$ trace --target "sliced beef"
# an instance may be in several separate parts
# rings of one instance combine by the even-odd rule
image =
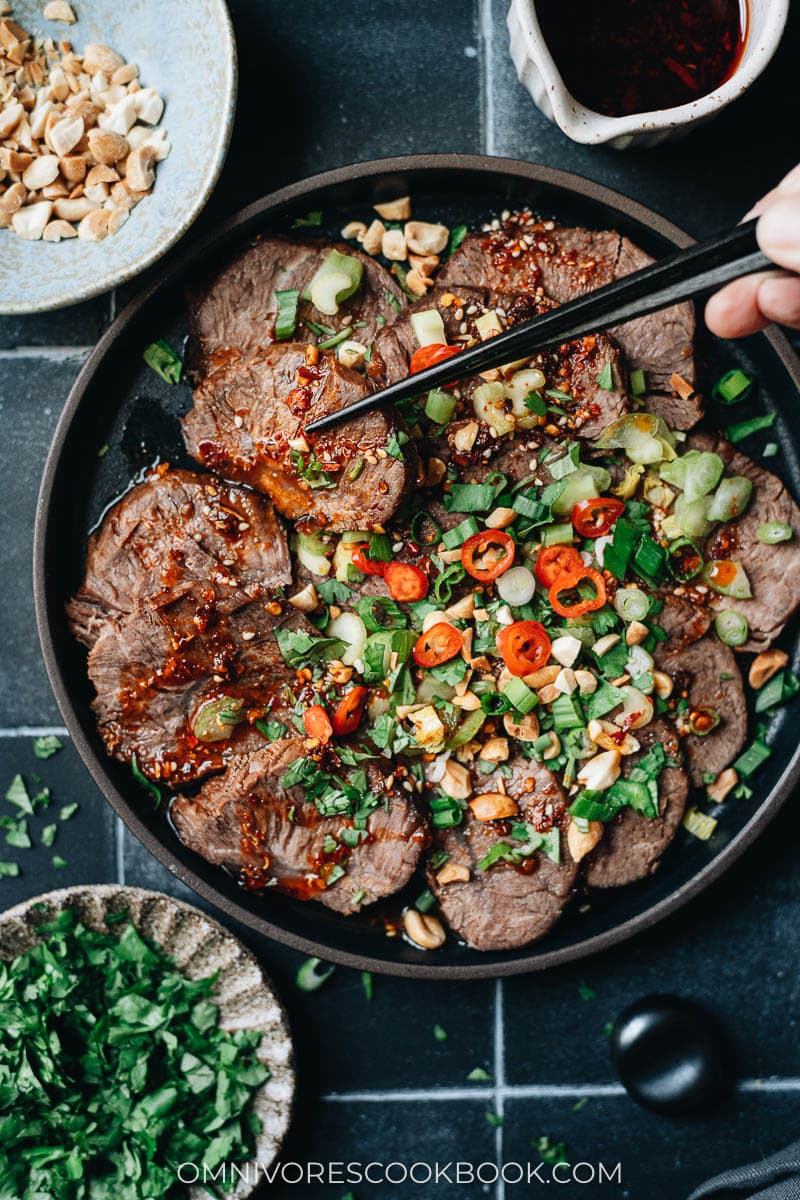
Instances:
[[[708,610],[682,596],[678,596],[671,593],[663,593],[663,606],[655,621],[667,634],[667,642],[663,644],[670,650],[678,650],[704,636],[710,627],[711,617]]]
[[[242,355],[250,355],[272,344],[278,306],[276,291],[295,290],[301,295],[331,250],[336,249],[361,262],[363,267],[362,281],[356,293],[340,306],[340,312],[333,318],[319,313],[310,302],[300,300],[295,337],[297,341],[309,341],[317,337],[304,321],[339,328],[343,317],[350,317],[358,339],[369,346],[378,332],[406,303],[403,293],[394,279],[376,260],[349,245],[335,245],[311,241],[291,241],[276,237],[260,239],[247,248],[211,279],[190,290],[188,297],[190,334],[187,359],[193,379],[198,380],[230,351]]]
[[[521,868],[500,861],[482,872],[477,865],[494,845],[508,837],[512,822],[484,822],[476,820],[468,809],[462,824],[454,829],[434,830],[435,848],[447,854],[449,863],[469,868],[470,880],[439,884],[436,871],[429,868],[429,884],[438,898],[441,912],[456,933],[477,950],[502,950],[524,945],[546,934],[560,916],[571,895],[578,868],[570,856],[565,837],[560,835],[560,863],[555,863],[539,851]],[[510,761],[511,774],[506,778],[499,771],[489,776],[473,771],[474,793],[498,791],[502,785],[520,806],[518,820],[544,831],[564,819],[568,802],[556,778],[543,763],[517,757]]]
[[[689,784],[687,773],[680,765],[665,765],[658,776],[659,816],[651,819],[627,807],[605,827],[601,841],[585,861],[585,881],[590,887],[603,888],[622,886],[646,877],[656,869],[663,853],[678,831],[685,810]],[[668,763],[680,763],[679,737],[671,723],[663,718],[634,733],[642,748],[642,753],[626,757],[623,774],[627,776],[642,756],[657,742],[663,746]]]
[[[543,370],[549,387],[573,399],[550,399],[560,410],[548,414],[548,420],[583,438],[594,439],[612,421],[626,411],[627,372],[618,347],[611,339],[599,334],[574,341],[536,356],[529,364]],[[418,347],[411,320],[412,313],[437,309],[442,317],[448,344],[481,340],[475,322],[485,312],[500,310],[509,327],[532,318],[549,306],[546,302],[536,303],[530,297],[496,293],[484,288],[459,287],[455,292],[445,287],[438,286],[395,319],[377,339],[371,376],[380,387],[407,377],[410,359]],[[442,435],[451,443],[458,426],[458,417],[473,418],[472,398],[475,388],[486,381],[479,375],[464,381],[461,388],[462,399],[453,422]],[[612,388],[600,388],[597,381],[607,369],[611,370]],[[478,437],[478,448],[489,442],[487,427],[485,437]]]
[[[232,757],[263,745],[263,737],[252,722],[261,718],[288,721],[293,707],[287,686],[295,683],[294,673],[285,665],[273,632],[280,625],[317,635],[313,626],[286,602],[258,600],[230,614],[197,606],[190,596],[159,611],[144,608],[119,622],[107,625],[89,653],[88,672],[97,694],[92,706],[108,753],[123,762],[136,761],[139,770],[147,777],[177,788],[223,768]],[[193,731],[194,720],[205,703],[227,699],[242,703],[241,720],[224,741],[199,741]]]
[[[776,475],[762,468],[722,439],[704,435],[692,439],[692,444],[699,449],[711,449],[720,455],[726,465],[726,474],[746,476],[753,482],[752,499],[742,516],[722,526],[712,534],[704,549],[706,559],[730,559],[740,562],[750,582],[753,597],[746,601],[715,595],[713,602],[717,609],[734,608],[747,619],[750,632],[749,640],[741,649],[747,651],[760,651],[769,646],[780,634],[800,603],[800,510],[782,482]],[[787,523],[793,531],[792,540],[772,545],[760,543],[757,536],[761,524],[772,521]]]
[[[269,494],[279,511],[296,522],[340,531],[386,524],[417,477],[414,443],[407,442],[400,458],[388,453],[402,424],[392,410],[375,412],[305,442],[304,427],[316,418],[345,407],[364,396],[368,388],[362,376],[340,365],[334,353],[321,354],[316,365],[308,365],[305,346],[291,343],[276,345],[252,358],[234,358],[207,377],[195,392],[194,408],[182,419],[188,451],[203,464],[229,478],[243,481]]]
[[[502,293],[528,293],[539,298],[546,296],[560,304],[611,282],[652,261],[642,250],[616,232],[559,226],[550,221],[541,222],[524,213],[512,217],[500,229],[468,236],[440,273],[438,284],[454,289],[460,286],[482,287]],[[695,381],[692,349],[695,327],[693,307],[688,302],[606,331],[623,348],[629,370],[644,370],[648,394],[643,399],[643,407],[664,417],[673,428],[686,429],[696,424],[702,414],[699,398],[694,394],[685,399],[677,395],[668,381],[675,372],[691,384]]]
[[[227,484],[215,477],[182,470],[160,470],[130,491],[107,513],[99,530],[90,538],[84,582],[66,608],[72,629],[78,639],[91,646],[107,623],[131,614],[143,603],[162,609],[189,594],[228,613],[270,590],[291,583],[292,572],[285,532],[269,501],[247,489]]]
[[[715,637],[708,636],[673,651],[666,642],[655,650],[656,665],[675,681],[674,696],[688,699],[689,710],[681,720],[680,731],[685,733],[682,744],[691,781],[695,786],[702,786],[705,771],[717,774],[735,759],[745,744],[747,732],[747,712],[741,675],[733,652]],[[707,735],[699,736],[690,732],[687,724],[692,711],[710,709],[720,717],[720,723]]]
[[[286,787],[281,778],[296,761],[310,756],[305,738],[288,737],[234,762],[222,777],[208,781],[195,798],[180,796],[172,803],[171,814],[178,835],[192,849],[210,862],[241,870],[243,882],[251,887],[277,885],[278,889],[302,899],[314,899],[344,914],[353,912],[401,889],[414,872],[428,836],[422,819],[409,796],[394,786],[389,761],[376,760],[366,763],[367,793],[378,801],[366,818],[366,836],[353,848],[338,840],[342,830],[353,830],[353,816],[323,817],[301,783]],[[323,758],[319,769],[346,778],[346,769]],[[336,880],[333,867],[344,867],[344,874]]]

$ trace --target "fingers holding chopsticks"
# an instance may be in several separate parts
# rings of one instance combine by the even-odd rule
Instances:
[[[774,322],[800,329],[800,163],[769,193],[760,200],[748,216],[760,214],[756,234],[759,246],[782,271],[761,273],[736,280],[711,297],[706,306],[706,323],[713,333],[725,338],[739,337],[755,332]]]

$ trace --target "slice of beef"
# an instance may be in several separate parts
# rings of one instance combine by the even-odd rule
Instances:
[[[528,213],[516,214],[499,229],[468,236],[439,274],[438,284],[454,289],[460,286],[481,287],[507,293],[527,293],[539,298],[546,296],[560,304],[609,283],[654,260],[618,232],[559,226],[551,221],[535,221]],[[643,369],[648,389],[641,406],[664,417],[672,428],[690,429],[703,414],[699,398],[692,393],[686,400],[675,393],[669,381],[673,373],[679,373],[690,385],[695,381],[692,346],[695,330],[693,305],[685,303],[606,331],[623,348],[629,370]]]
[[[678,831],[685,809],[689,786],[687,773],[681,766],[665,765],[659,774],[659,817],[649,818],[628,807],[605,827],[601,841],[585,861],[585,881],[590,887],[603,888],[622,886],[646,877],[657,868],[662,855]],[[623,773],[626,777],[642,756],[657,742],[663,746],[668,763],[680,763],[680,742],[673,726],[667,719],[658,718],[648,726],[634,733],[642,748],[642,753],[626,757]]]
[[[572,399],[550,398],[550,402],[561,410],[548,414],[547,420],[559,424],[566,431],[588,439],[596,438],[609,423],[626,411],[627,372],[618,345],[599,333],[538,354],[530,365],[540,368],[546,376],[548,388],[559,391]],[[411,358],[418,347],[411,320],[415,312],[436,309],[442,317],[448,344],[481,340],[475,322],[484,313],[499,310],[509,327],[532,318],[549,306],[546,302],[536,303],[529,297],[494,292],[484,288],[459,287],[455,292],[445,287],[438,286],[402,313],[378,336],[370,376],[381,387],[407,377]],[[460,418],[474,418],[472,398],[475,388],[486,381],[480,376],[473,376],[463,382],[460,389],[463,400],[451,425],[439,436],[452,442]],[[604,389],[596,382],[611,370],[612,387]],[[491,443],[486,427],[486,436],[477,438],[478,450]]]
[[[299,300],[296,341],[316,340],[316,335],[304,321],[338,329],[344,317],[350,317],[356,338],[370,346],[379,330],[405,306],[405,296],[395,280],[378,261],[350,245],[333,245],[320,241],[289,240],[276,237],[257,240],[208,281],[188,291],[190,337],[187,352],[187,364],[195,382],[230,352],[248,356],[272,344],[278,305],[276,291],[295,290],[301,295],[332,248],[359,260],[363,267],[362,281],[356,293],[342,305],[334,318],[320,313],[310,302]]]
[[[662,595],[663,608],[654,621],[667,633],[667,642],[663,644],[670,650],[678,650],[704,636],[711,625],[711,616],[707,609],[685,597],[666,592]]]
[[[179,836],[192,849],[210,862],[242,871],[243,882],[253,888],[271,884],[300,899],[315,899],[338,912],[351,913],[401,889],[412,876],[428,837],[424,823],[411,798],[393,784],[392,764],[379,759],[366,763],[367,793],[379,801],[366,818],[366,836],[353,848],[338,840],[342,830],[354,829],[353,815],[323,817],[301,783],[285,787],[281,778],[297,760],[310,757],[306,739],[290,736],[234,762],[222,777],[207,781],[196,797],[178,796],[171,806],[171,816]],[[323,757],[319,768],[346,779],[346,768]],[[343,875],[330,881],[335,866],[345,867]]]
[[[88,673],[97,695],[92,705],[108,754],[126,763],[135,759],[139,770],[147,777],[176,788],[224,768],[233,756],[261,747],[264,739],[253,723],[257,719],[288,721],[294,705],[287,689],[296,682],[294,674],[285,664],[273,632],[279,625],[316,635],[311,624],[286,602],[258,600],[230,614],[197,606],[189,596],[160,611],[145,608],[104,628],[89,654]],[[242,719],[227,739],[213,742],[198,741],[192,725],[203,704],[226,698],[243,702]]]
[[[666,642],[657,648],[654,655],[657,666],[675,681],[674,697],[686,696],[690,711],[680,719],[679,729],[683,733],[682,744],[691,781],[695,786],[702,786],[704,772],[716,774],[731,764],[745,744],[747,733],[747,713],[742,679],[733,651],[715,637],[708,636],[674,651]],[[720,723],[706,736],[695,735],[689,731],[688,723],[690,712],[702,709],[711,709],[720,717]]]
[[[756,652],[765,649],[778,637],[800,603],[800,510],[783,483],[778,477],[755,463],[724,440],[706,434],[692,439],[694,448],[715,450],[724,461],[727,474],[744,476],[753,482],[753,493],[749,504],[742,516],[719,527],[710,537],[705,548],[706,559],[730,559],[740,562],[750,581],[752,598],[743,600],[715,595],[712,602],[716,609],[734,608],[747,619],[750,633],[749,640],[739,649]],[[763,544],[758,539],[758,530],[763,523],[773,521],[786,523],[793,531],[792,540],[772,545]]]
[[[539,850],[523,868],[500,862],[481,872],[477,865],[492,847],[509,835],[511,822],[484,822],[476,820],[468,809],[462,824],[454,829],[434,830],[435,848],[447,854],[449,863],[469,868],[470,880],[439,884],[435,870],[428,868],[430,885],[439,902],[441,912],[453,930],[476,950],[499,950],[522,946],[544,935],[558,919],[571,896],[578,868],[570,856],[565,837],[560,833],[560,863],[555,863]],[[517,757],[510,760],[511,775],[506,778],[499,771],[489,776],[473,771],[474,793],[497,791],[503,785],[520,806],[517,819],[543,831],[565,819],[567,800],[554,774],[542,763]]]
[[[215,477],[183,470],[159,470],[129,492],[107,513],[99,530],[90,537],[84,582],[66,608],[73,633],[90,647],[108,622],[128,616],[143,602],[155,608],[164,607],[191,593],[227,613],[292,580],[292,572],[285,532],[270,503],[248,489],[227,484]]]
[[[308,365],[305,346],[288,343],[274,346],[252,358],[236,358],[211,373],[195,392],[194,407],[183,419],[183,430],[189,452],[205,465],[227,477],[243,481],[269,494],[280,513],[309,527],[320,526],[337,531],[366,528],[387,523],[416,478],[416,453],[412,442],[407,442],[398,459],[396,441],[402,423],[392,410],[375,412],[305,441],[304,426],[323,414],[344,408],[365,395],[368,388],[362,376],[340,365],[334,353],[321,354],[316,365]]]

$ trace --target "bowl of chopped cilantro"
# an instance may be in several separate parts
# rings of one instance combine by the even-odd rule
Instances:
[[[108,884],[55,891],[8,910],[0,921],[0,1195],[47,1196],[60,1200],[91,1196],[161,1197],[219,1195],[243,1197],[255,1188],[260,1170],[273,1161],[288,1127],[294,1087],[292,1047],[284,1013],[257,961],[233,935],[198,910],[163,894]]]

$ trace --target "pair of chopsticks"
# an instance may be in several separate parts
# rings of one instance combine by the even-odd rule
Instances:
[[[309,424],[305,432],[314,434],[367,413],[516,360],[527,358],[544,349],[629,321],[715,289],[732,280],[774,266],[759,248],[755,236],[756,218],[696,244],[508,330],[420,372]]]

